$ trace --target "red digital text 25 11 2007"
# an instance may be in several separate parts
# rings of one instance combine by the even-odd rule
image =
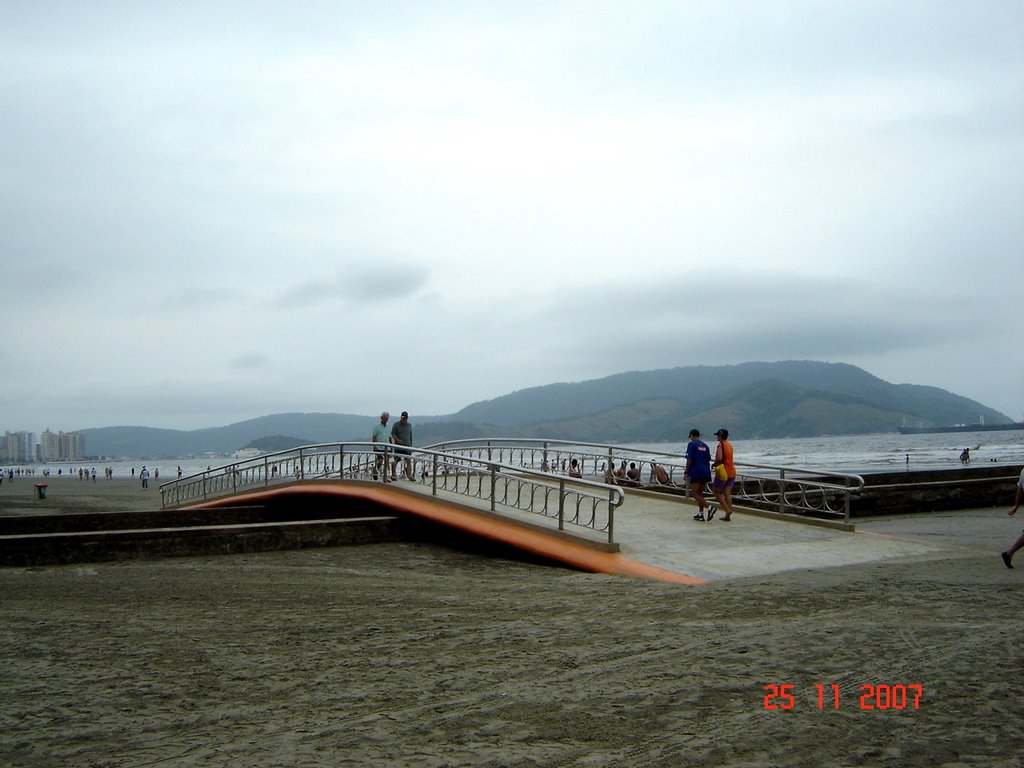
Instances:
[[[799,709],[838,710],[846,706],[849,693],[854,695],[852,706],[861,710],[899,711],[921,709],[924,692],[923,685],[914,683],[878,684],[862,684],[852,691],[845,687],[842,691],[837,683],[817,684],[804,690],[798,690],[796,684],[764,684],[763,708],[772,711],[787,711]]]

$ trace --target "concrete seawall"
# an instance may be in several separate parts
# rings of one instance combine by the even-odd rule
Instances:
[[[207,510],[153,511],[41,515],[0,517],[0,566],[30,566],[156,557],[253,552],[398,541],[410,538],[409,525],[401,517],[381,513],[380,509],[351,510],[348,515],[329,514],[297,505],[293,508],[244,507]]]
[[[860,473],[865,481],[865,489],[851,504],[851,516],[856,517],[988,507],[1013,504],[1014,489],[1020,475],[1021,466],[990,465],[985,466],[877,472],[865,471]]]

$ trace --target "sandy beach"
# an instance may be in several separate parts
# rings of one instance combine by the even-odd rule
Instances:
[[[124,478],[104,479],[101,473],[96,481],[68,477],[20,476],[12,480],[4,479],[0,487],[0,515],[71,514],[86,512],[105,512],[159,510],[161,506],[161,495],[158,482],[150,480],[148,488],[143,488],[140,480]],[[35,484],[46,484],[46,499],[37,498],[34,488]]]
[[[995,552],[964,546],[935,557],[726,580],[699,588],[581,573],[421,544],[403,543],[271,553],[0,570],[2,600],[0,734],[3,764],[13,766],[707,766],[1021,766],[1024,745],[1020,722],[1024,709],[1017,683],[1024,651],[1019,607],[1024,569],[1005,570]],[[94,505],[106,494],[128,507],[149,502],[141,490],[99,480]],[[34,509],[5,483],[0,492],[0,514],[25,513]],[[766,702],[766,685],[790,686]]]

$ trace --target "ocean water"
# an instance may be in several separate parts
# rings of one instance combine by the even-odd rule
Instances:
[[[1024,430],[904,435],[896,433],[882,433],[865,435],[745,440],[732,440],[736,462],[858,472],[862,470],[953,468],[961,466],[960,456],[965,447],[970,449],[971,466],[986,464],[1024,464]],[[682,450],[682,444],[649,444],[636,447],[656,451],[678,452]],[[704,440],[714,449],[715,438],[711,435]]]
[[[864,470],[953,468],[960,466],[959,456],[965,447],[970,449],[971,465],[992,464],[1024,465],[1024,430],[1013,431],[901,435],[897,433],[883,433],[867,435],[747,440],[733,440],[736,462],[856,472]],[[37,465],[33,468],[38,477],[48,468],[51,477],[70,474],[77,480],[79,468],[90,470],[95,467],[99,481],[104,478],[104,468],[111,467],[115,478],[137,478],[144,464],[150,469],[152,483],[157,485],[175,479],[179,465],[184,477],[234,462],[230,456],[211,457]],[[684,443],[658,443],[624,446],[640,452],[681,454]],[[714,449],[715,439],[710,435],[705,441]]]

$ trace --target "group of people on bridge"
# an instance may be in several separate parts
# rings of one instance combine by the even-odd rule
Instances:
[[[388,429],[389,411],[382,411],[379,422],[372,429],[370,441],[374,443],[375,461],[373,479],[378,479],[379,474],[390,471],[386,459],[387,445],[394,445],[393,452],[395,456],[390,467],[391,479],[398,480],[398,465],[403,464],[405,479],[414,480],[414,474],[411,447],[413,443],[413,432],[407,411],[402,412],[398,421]]]

